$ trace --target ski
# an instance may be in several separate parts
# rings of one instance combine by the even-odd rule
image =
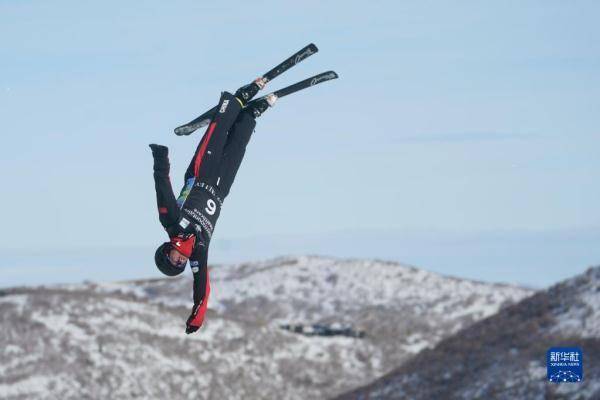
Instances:
[[[311,43],[298,51],[275,67],[256,80],[262,80],[265,84],[272,80],[307,58],[319,51],[315,44]],[[189,135],[198,129],[208,125],[216,111],[216,106],[215,106],[190,122],[174,129],[175,134],[180,136],[185,135]]]
[[[273,93],[279,98],[286,96],[299,91],[316,85],[330,80],[337,79],[338,77],[337,73],[333,71],[326,71],[328,72],[321,73],[314,76],[281,89],[274,92]]]
[[[249,102],[248,105],[266,98],[271,95],[274,95],[278,98],[284,97],[302,90],[330,80],[336,79],[339,77],[335,71],[327,71],[288,86],[261,97],[255,99]],[[217,111],[217,107],[215,107],[205,114],[208,122],[206,124],[210,123],[214,115]]]
[[[337,79],[338,77],[337,73],[333,71],[327,71],[301,81],[296,83],[273,92],[273,94],[278,98],[284,97],[299,91],[316,85],[330,80]],[[252,101],[256,101],[267,97],[268,95],[259,98]]]
[[[285,72],[310,56],[315,54],[319,51],[315,44],[311,43],[303,48],[275,67],[263,75],[262,79],[266,79],[266,82],[268,82]]]

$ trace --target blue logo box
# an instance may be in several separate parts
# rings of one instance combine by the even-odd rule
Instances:
[[[583,381],[583,354],[581,349],[577,347],[553,347],[548,350],[546,354],[547,364],[547,377],[548,381],[556,383],[579,382]]]

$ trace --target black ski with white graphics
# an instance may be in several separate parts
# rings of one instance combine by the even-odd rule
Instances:
[[[265,84],[277,77],[310,56],[318,52],[317,46],[311,43],[295,53],[278,65],[267,72],[261,77],[257,79],[263,80]],[[174,129],[175,134],[180,136],[189,135],[198,129],[203,127],[209,124],[216,111],[216,106],[215,106],[190,122]]]
[[[299,91],[316,85],[330,80],[337,79],[338,77],[337,73],[333,71],[326,71],[328,72],[321,73],[309,78],[273,92],[278,98],[280,98]]]
[[[301,81],[296,83],[273,92],[273,94],[279,98],[292,94],[299,91],[316,85],[330,80],[337,79],[338,77],[337,73],[333,71],[327,71]],[[268,96],[267,95],[252,101],[257,101]]]
[[[337,79],[338,77],[337,73],[333,71],[327,71],[301,81],[296,83],[273,92],[271,94],[263,96],[255,99],[248,103],[248,107],[253,103],[261,100],[266,98],[270,95],[274,95],[278,98],[284,97],[297,92],[319,84],[330,80]],[[207,116],[208,120],[207,125],[213,117],[216,112],[216,106],[211,115]]]
[[[318,52],[318,48],[315,44],[311,43],[300,50],[278,65],[263,75],[262,78],[266,79],[266,82],[268,82],[280,75],[307,58],[312,55],[316,54]]]

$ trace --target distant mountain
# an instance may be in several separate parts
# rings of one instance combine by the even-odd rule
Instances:
[[[0,292],[0,399],[130,398],[209,399],[323,399],[367,383],[391,370],[423,349],[432,347],[444,338],[530,295],[533,291],[515,286],[483,283],[447,277],[394,263],[364,260],[347,260],[319,257],[287,257],[262,262],[217,266],[211,269],[212,292],[205,326],[195,335],[186,336],[183,331],[191,304],[191,277],[105,284],[90,284],[6,289]],[[315,332],[361,332],[362,337],[349,335],[325,336],[300,334],[281,328],[285,324],[324,327]]]
[[[434,349],[423,351],[397,369],[369,385],[338,397],[337,400],[432,399],[528,399],[600,399],[600,267],[595,267],[583,274],[552,287],[503,310],[489,318],[478,322],[439,343]],[[583,351],[584,382],[558,385],[546,381],[546,351],[553,346],[580,346]]]

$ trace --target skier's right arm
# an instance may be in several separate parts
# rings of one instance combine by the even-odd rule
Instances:
[[[207,308],[207,304],[210,292],[210,285],[207,264],[207,248],[202,244],[197,244],[197,246],[189,260],[193,275],[193,294],[194,304],[191,314],[186,323],[186,333],[189,334],[195,332],[202,326]]]
[[[177,223],[179,216],[179,209],[172,188],[169,176],[170,166],[168,156],[168,148],[165,146],[154,144],[149,145],[152,150],[154,161],[154,177],[159,217],[162,226],[166,228]]]

